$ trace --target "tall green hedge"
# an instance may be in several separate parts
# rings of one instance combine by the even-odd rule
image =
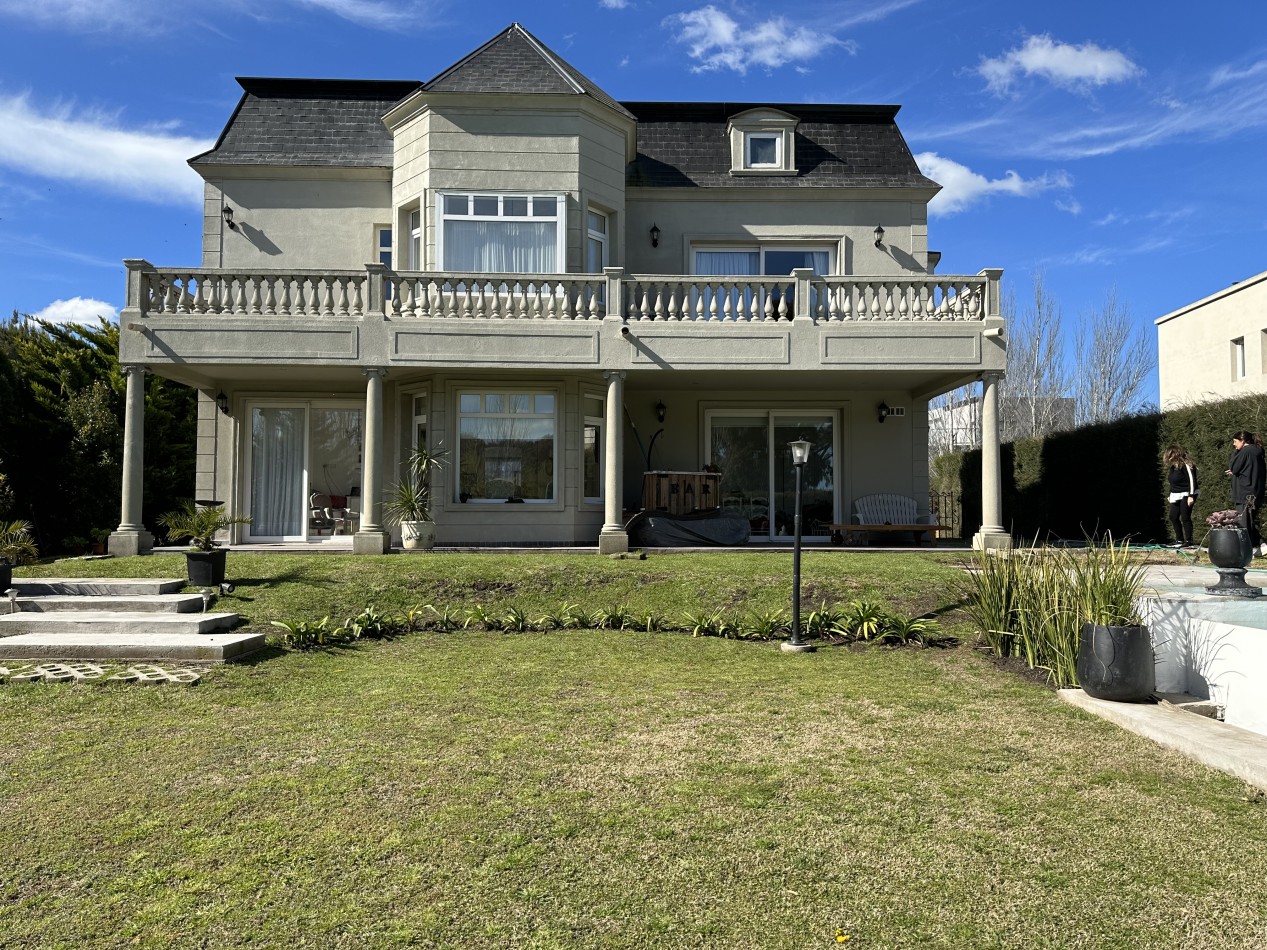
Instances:
[[[1157,414],[1135,416],[1035,439],[1026,439],[1002,445],[1001,457],[1004,527],[1023,540],[1075,540],[1107,534],[1140,542],[1166,542],[1173,536],[1167,519],[1166,485],[1161,453],[1171,442],[1181,444],[1197,462],[1201,491],[1194,513],[1198,539],[1204,534],[1204,516],[1230,505],[1228,482],[1223,474],[1231,452],[1230,435],[1239,429],[1267,432],[1267,393],[1189,406]],[[932,479],[935,490],[960,491],[963,499],[963,537],[971,537],[981,525],[981,458],[979,450],[935,459]]]

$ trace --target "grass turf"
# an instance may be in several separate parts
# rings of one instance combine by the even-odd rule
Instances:
[[[1264,799],[1241,784],[1059,703],[1049,691],[1003,675],[973,650],[834,649],[790,657],[767,645],[616,632],[428,634],[215,669],[197,689],[46,686],[0,687],[0,944],[6,947],[835,947],[838,930],[852,947],[1168,947],[1184,942],[1237,950],[1267,942],[1261,883],[1267,870]],[[340,557],[259,559],[245,601],[260,612],[366,603],[363,593],[336,591]],[[820,569],[819,583],[901,588],[912,609],[951,609],[951,565],[917,556],[886,563],[863,555]],[[674,583],[702,585],[702,608],[736,584],[762,591],[758,566],[714,564],[678,561]],[[456,563],[449,580],[465,589],[509,572],[521,597],[533,572],[560,570],[534,557],[514,565]],[[637,592],[635,564],[594,559],[580,569]],[[345,559],[361,589],[391,584],[364,559]],[[133,559],[126,573],[171,573],[156,559]],[[552,586],[533,595],[575,601],[581,595]],[[434,565],[405,563],[410,576]]]

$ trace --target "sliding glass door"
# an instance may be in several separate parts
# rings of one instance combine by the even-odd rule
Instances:
[[[726,513],[748,518],[754,539],[790,538],[794,532],[795,496],[795,476],[788,443],[801,439],[811,442],[811,450],[802,481],[802,531],[804,536],[828,536],[830,524],[835,520],[835,447],[836,413],[825,411],[718,410],[708,413],[706,456],[722,470],[721,503]]]
[[[252,520],[247,537],[253,541],[276,541],[331,540],[354,533],[359,515],[363,411],[360,405],[306,402],[295,404],[256,404],[249,408],[250,429],[247,462],[248,509]]]

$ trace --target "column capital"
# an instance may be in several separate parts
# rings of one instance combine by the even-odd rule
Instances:
[[[367,377],[376,375],[382,378],[386,376],[388,372],[386,368],[378,367],[373,367],[371,368],[366,368],[362,370],[362,374]]]
[[[1005,374],[1001,371],[994,370],[981,373],[981,381],[987,385],[992,385],[997,384],[1003,380]]]
[[[134,364],[129,365],[124,365],[120,367],[121,371],[125,376],[129,376],[135,373],[139,373],[142,378],[150,372],[146,366]]]
[[[603,370],[603,379],[610,381],[614,379],[620,380],[624,380],[627,374],[625,370]]]

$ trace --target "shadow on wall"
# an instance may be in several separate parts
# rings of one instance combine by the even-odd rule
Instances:
[[[245,236],[256,249],[271,256],[281,255],[282,251],[260,230],[244,222],[239,222],[236,229]]]

